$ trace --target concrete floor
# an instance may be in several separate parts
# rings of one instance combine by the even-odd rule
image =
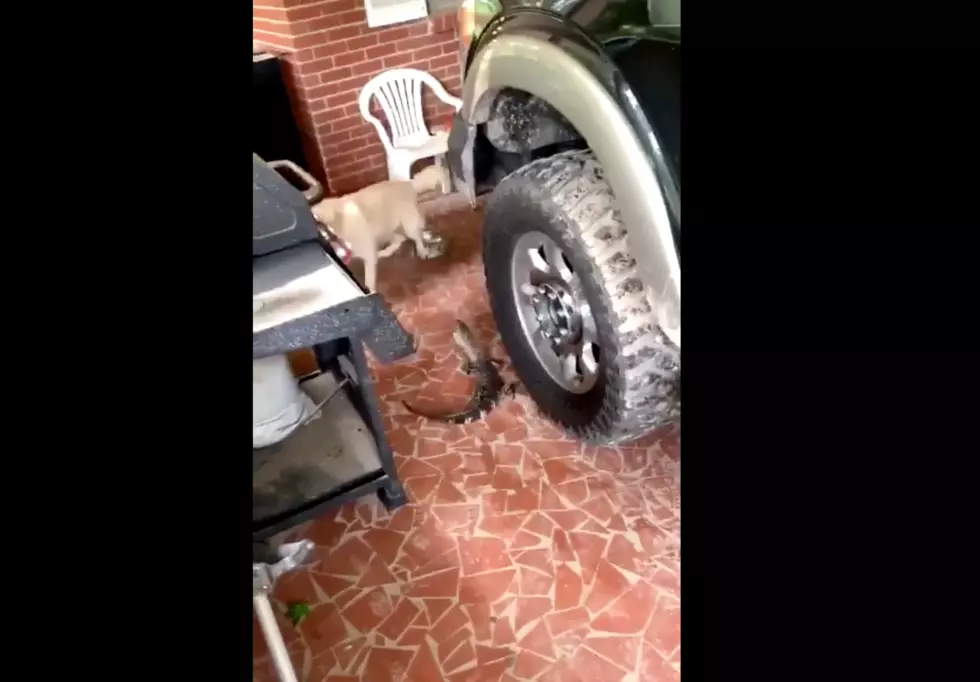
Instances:
[[[379,290],[420,345],[416,356],[392,365],[374,367],[376,386],[400,475],[413,502],[390,516],[373,497],[340,508],[295,532],[318,543],[312,563],[280,580],[273,596],[282,603],[304,599],[314,605],[312,613],[297,629],[283,621],[282,628],[301,678],[313,682],[516,682],[637,682],[678,680],[680,666],[679,501],[679,432],[674,427],[621,447],[588,447],[565,437],[522,396],[506,401],[483,422],[459,427],[426,422],[405,412],[400,400],[452,409],[464,404],[473,379],[460,375],[450,336],[455,319],[464,319],[499,357],[504,357],[488,307],[479,252],[480,212],[460,211],[432,218],[431,228],[451,241],[447,255],[435,261],[416,261],[410,243],[379,265]],[[275,679],[264,642],[255,627],[254,682]]]

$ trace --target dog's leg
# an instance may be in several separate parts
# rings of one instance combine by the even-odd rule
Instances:
[[[364,257],[363,261],[364,265],[364,276],[366,289],[367,288],[371,294],[376,292],[377,276],[377,261],[378,255],[375,251]]]
[[[395,253],[404,241],[404,237],[398,233],[395,237],[392,242],[387,245],[383,250],[379,251],[377,255],[379,259],[388,257]]]
[[[423,234],[425,227],[425,219],[417,205],[416,205],[410,215],[406,217],[402,225],[402,228],[406,236],[413,241],[416,247],[417,256],[422,259],[426,259],[434,257],[435,253],[430,250],[429,245],[425,242]]]
[[[348,233],[347,240],[354,256],[362,260],[364,271],[364,284],[371,294],[376,291],[377,279],[377,263],[378,257],[377,246],[373,240],[373,236],[362,231]]]
[[[449,194],[451,189],[449,175],[445,159],[445,155],[436,155],[434,165],[439,169],[440,175],[440,190],[442,194]]]

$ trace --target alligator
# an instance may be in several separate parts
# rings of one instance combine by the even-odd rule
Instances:
[[[477,383],[473,393],[464,409],[453,413],[438,415],[418,410],[404,401],[401,402],[410,413],[432,420],[455,424],[466,424],[482,419],[487,416],[498,403],[504,394],[515,395],[518,384],[506,384],[500,375],[497,366],[502,362],[484,354],[471,330],[464,322],[457,320],[453,335],[457,349],[463,361],[462,372],[477,376]]]

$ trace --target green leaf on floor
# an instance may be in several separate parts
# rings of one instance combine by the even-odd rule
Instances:
[[[287,617],[294,627],[299,625],[301,621],[310,615],[312,609],[308,602],[303,601],[301,602],[293,602],[287,605],[286,614]]]

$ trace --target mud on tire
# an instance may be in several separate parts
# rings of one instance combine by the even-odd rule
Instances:
[[[657,325],[627,241],[627,232],[601,168],[589,150],[562,153],[530,163],[501,180],[486,205],[483,235],[483,255],[490,302],[495,321],[519,377],[542,412],[580,439],[595,443],[614,443],[634,439],[676,418],[680,415],[680,351],[666,338]],[[562,247],[582,285],[596,323],[601,354],[596,385],[586,393],[570,393],[554,381],[539,363],[523,332],[515,301],[510,266],[517,239],[530,229],[546,234]]]

